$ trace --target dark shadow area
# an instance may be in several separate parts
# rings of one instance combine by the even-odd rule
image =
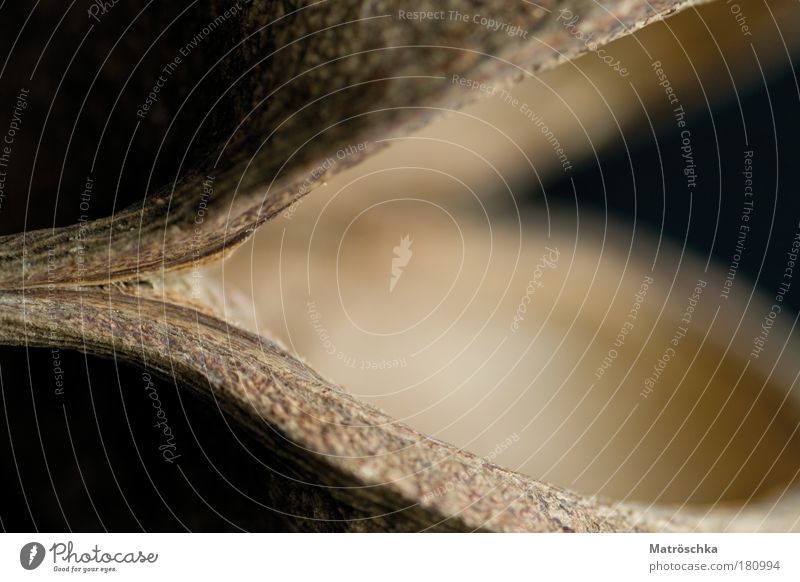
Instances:
[[[15,121],[0,203],[0,235],[65,225],[106,216],[144,198],[145,194],[174,181],[179,172],[207,156],[210,140],[201,121],[226,86],[219,78],[233,67],[226,61],[213,71],[208,67],[229,49],[230,37],[223,28],[239,26],[234,17],[208,28],[215,17],[207,0],[179,3],[156,1],[145,3],[116,3],[106,12],[88,10],[98,3],[81,0],[71,5],[47,0],[39,3],[5,3],[3,9],[4,34],[0,40],[0,54],[9,57],[0,75],[0,140]]]
[[[277,495],[291,491],[291,484],[275,473],[286,469],[240,430],[232,431],[228,420],[211,403],[201,402],[162,379],[146,376],[137,368],[62,350],[3,348],[0,354],[2,380],[0,458],[4,477],[3,494],[0,500],[0,519],[4,531],[236,531],[240,530],[281,531],[292,528],[293,521],[272,510]],[[166,426],[173,438],[164,433]]]
[[[580,212],[592,211],[636,227],[636,232],[661,237],[679,248],[683,246],[727,271],[738,246],[743,246],[737,275],[772,296],[781,280],[791,245],[800,229],[800,177],[797,171],[797,161],[800,156],[800,114],[800,99],[795,73],[786,71],[763,86],[756,86],[740,94],[741,105],[733,98],[713,110],[713,118],[708,110],[691,111],[687,117],[697,181],[697,187],[689,188],[684,173],[687,163],[683,157],[681,132],[671,118],[660,119],[653,135],[648,132],[638,135],[632,144],[629,137],[630,159],[621,142],[600,153],[600,164],[586,163],[576,168],[574,180]],[[550,204],[574,207],[575,196],[569,178],[547,185],[546,194]],[[745,152],[751,152],[753,203],[746,222],[741,218],[745,211]],[[793,287],[784,300],[796,310],[800,304],[798,289]],[[740,224],[750,228],[740,242]],[[538,192],[530,200],[542,200]]]

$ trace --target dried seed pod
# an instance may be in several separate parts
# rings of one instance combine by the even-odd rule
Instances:
[[[193,295],[190,271],[224,256],[314,188],[383,149],[378,140],[413,133],[446,109],[458,109],[487,96],[481,87],[504,87],[551,69],[698,2],[665,0],[654,2],[489,3],[456,0],[438,3],[368,2],[242,4],[233,16],[215,2],[207,2],[209,22],[220,28],[220,41],[205,51],[199,82],[219,89],[205,96],[206,108],[174,180],[107,218],[3,237],[0,247],[0,342],[11,345],[54,346],[128,360],[178,382],[200,396],[211,396],[281,464],[281,484],[270,482],[271,496],[288,514],[312,517],[297,528],[352,530],[647,531],[711,529],[785,529],[794,525],[787,517],[752,505],[731,512],[717,508],[710,512],[600,500],[516,473],[410,428],[331,383],[276,342],[229,323],[232,315],[211,278]],[[191,95],[196,80],[177,70]],[[624,71],[618,59],[605,63],[616,75]],[[142,101],[143,118],[158,100]],[[794,507],[794,501],[781,495],[780,502]]]

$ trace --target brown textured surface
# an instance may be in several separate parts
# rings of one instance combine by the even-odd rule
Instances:
[[[220,137],[219,162],[192,169],[175,185],[167,186],[140,206],[85,226],[4,237],[0,253],[0,342],[18,345],[55,345],[138,362],[207,396],[212,396],[290,467],[296,486],[278,494],[288,510],[319,518],[320,529],[379,530],[615,531],[716,529],[730,525],[722,512],[707,516],[613,504],[584,497],[506,470],[410,429],[325,381],[268,340],[231,327],[210,314],[174,304],[175,298],[137,285],[70,287],[73,282],[96,283],[141,278],[191,263],[193,249],[208,260],[245,238],[256,226],[289,204],[294,187],[320,159],[344,144],[370,140],[400,125],[409,132],[431,116],[425,109],[394,109],[434,104],[463,105],[464,93],[454,94],[450,83],[396,77],[461,73],[477,79],[509,79],[544,69],[581,53],[584,47],[543,12],[520,4],[451,1],[445,7],[484,11],[529,29],[532,39],[523,43],[476,28],[414,26],[377,18],[343,26],[339,24],[396,11],[401,2],[343,3],[298,12],[263,32],[261,27],[297,7],[292,1],[250,7],[239,34],[253,36],[233,52],[236,67],[226,68],[221,78],[231,80],[244,73],[205,135]],[[558,4],[582,15],[601,43],[695,2],[612,2],[604,5],[579,0]],[[195,250],[192,223],[199,198],[200,175],[216,175],[214,200]],[[748,529],[758,518],[757,507],[739,514],[733,528]],[[308,43],[283,45],[307,31],[327,29]],[[365,53],[302,73],[307,67],[360,51]],[[79,231],[83,238],[84,271],[75,267],[80,248]],[[316,137],[329,124],[355,116],[353,120]],[[454,46],[452,59],[442,50],[418,45]],[[386,113],[362,115],[377,107],[390,109]],[[358,83],[356,91],[334,91]],[[780,529],[780,524],[769,522],[760,527]],[[274,60],[259,61],[274,52]]]
[[[337,2],[301,9],[303,2],[254,3],[247,7],[237,37],[218,44],[224,49],[233,44],[207,72],[227,88],[197,137],[209,142],[210,158],[135,206],[116,213],[115,217],[60,229],[29,232],[0,239],[0,288],[41,285],[49,281],[102,283],[189,264],[195,253],[209,258],[241,243],[256,227],[288,205],[300,185],[321,160],[344,145],[374,140],[392,131],[410,132],[434,116],[426,106],[460,107],[480,94],[457,89],[447,77],[457,73],[477,80],[512,81],[585,53],[587,47],[555,20],[556,9],[570,8],[600,45],[697,1],[691,0],[651,2],[616,1],[600,5],[591,1],[542,2],[555,9],[549,14],[526,3],[459,1],[426,4],[469,13],[479,11],[529,30],[528,41],[472,25],[467,29],[453,22],[442,26],[394,20],[398,9],[424,9],[420,2]],[[215,176],[214,195],[200,233],[196,235],[193,223],[201,196],[203,176]],[[355,164],[376,149],[373,145],[363,154],[348,158]]]
[[[20,341],[13,331],[24,327],[28,345],[56,345],[103,355],[111,355],[143,364],[167,377],[177,376],[189,386],[224,403],[233,417],[249,428],[296,472],[296,479],[308,483],[286,498],[286,510],[324,520],[357,519],[342,525],[355,530],[487,529],[501,531],[619,531],[690,528],[693,522],[664,510],[645,513],[631,506],[615,506],[582,497],[501,468],[447,444],[426,437],[329,384],[266,339],[234,329],[215,318],[149,298],[101,288],[49,293],[5,294],[0,300],[3,343]],[[447,495],[436,493],[447,487]]]

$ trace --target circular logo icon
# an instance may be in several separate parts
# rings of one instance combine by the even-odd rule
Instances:
[[[41,565],[45,557],[45,549],[43,545],[37,542],[30,542],[23,546],[20,552],[20,562],[23,568],[27,570],[32,570]]]

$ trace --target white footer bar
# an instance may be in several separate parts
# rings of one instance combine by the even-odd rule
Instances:
[[[652,580],[800,580],[800,534],[398,534],[12,534],[1,534],[0,539],[0,580],[175,580],[243,580],[247,579],[280,580],[371,581],[450,580]]]

